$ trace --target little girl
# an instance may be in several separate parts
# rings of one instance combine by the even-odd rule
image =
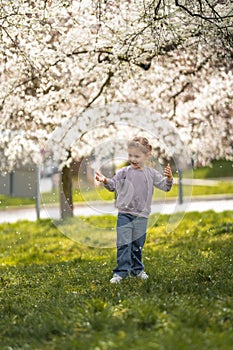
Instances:
[[[149,216],[154,186],[164,191],[169,191],[173,183],[173,178],[171,168],[169,164],[165,168],[163,177],[157,170],[145,166],[145,162],[151,153],[152,147],[149,142],[145,137],[134,137],[128,144],[128,160],[130,165],[122,168],[111,179],[107,178],[99,172],[96,172],[96,180],[102,182],[107,190],[116,192],[116,205],[118,209],[117,230],[117,266],[113,271],[113,278],[109,281],[112,283],[119,283],[124,278],[128,276],[136,276],[142,279],[147,279],[148,277],[144,270],[144,266],[142,262],[142,251],[146,238],[146,233],[148,218]]]

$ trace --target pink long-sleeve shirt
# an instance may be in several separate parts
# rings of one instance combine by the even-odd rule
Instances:
[[[103,185],[110,191],[116,191],[116,205],[119,212],[123,213],[127,213],[138,216],[148,217],[151,211],[151,206],[152,198],[154,187],[156,187],[163,191],[168,192],[172,188],[173,181],[169,181],[166,177],[162,175],[156,170],[152,168],[146,167],[142,169],[133,169],[130,165],[119,170],[113,178],[109,179],[107,185]]]

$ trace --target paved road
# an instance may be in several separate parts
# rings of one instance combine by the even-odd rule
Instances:
[[[188,202],[180,205],[174,201],[168,200],[164,203],[154,202],[152,205],[152,213],[171,214],[177,212],[184,212],[213,210],[217,212],[221,212],[225,210],[233,210],[233,196],[209,196],[208,200],[200,199],[193,197],[189,203]],[[115,215],[117,211],[113,203],[99,202],[94,203],[93,202],[89,203],[76,205],[74,209],[74,214],[82,216],[99,215],[108,214]],[[14,222],[18,220],[25,220],[34,221],[37,219],[36,210],[35,208],[27,208],[23,208],[15,209],[10,209],[0,210],[0,222]],[[41,206],[40,217],[43,218],[47,218],[58,219],[60,216],[58,207],[48,207]]]

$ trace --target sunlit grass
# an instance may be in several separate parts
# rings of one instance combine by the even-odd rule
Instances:
[[[217,186],[193,186],[183,185],[183,191],[184,195],[190,196],[218,194],[233,194],[233,182],[219,182]],[[89,187],[86,191],[75,190],[73,197],[74,202],[79,202],[84,203],[90,201],[113,201],[115,197],[114,193],[110,192],[101,186],[102,187],[94,188]],[[161,200],[165,198],[177,198],[179,190],[178,185],[174,184],[170,192],[165,193],[155,188],[154,191],[153,200]],[[45,203],[58,203],[59,198],[58,193],[54,192],[55,193],[42,193],[42,201]]]
[[[187,213],[177,229],[168,234],[165,229],[169,216],[161,215],[154,226],[149,229],[144,250],[144,258],[145,268],[150,277],[147,281],[132,279],[125,280],[119,285],[111,285],[109,282],[115,262],[115,248],[93,248],[69,239],[49,219],[36,222],[22,222],[1,225],[0,274],[0,320],[1,350],[16,349],[44,350],[59,349],[82,350],[91,349],[110,350],[114,349],[185,350],[231,350],[233,338],[233,311],[232,306],[233,286],[232,282],[233,274],[232,260],[233,242],[233,212],[215,213],[211,211],[200,213]],[[90,226],[88,233],[93,236],[96,227],[104,227],[110,231],[115,224],[115,218],[109,216],[85,218]]]
[[[211,165],[206,167],[201,167],[195,168],[193,172],[194,178],[201,179],[217,178],[226,177],[232,177],[233,175],[233,163],[232,161],[220,160],[214,160]]]
[[[219,182],[217,186],[191,186],[183,185],[183,191],[184,195],[193,196],[217,194],[233,194],[233,182],[227,181],[229,182]],[[89,187],[87,191],[74,190],[73,198],[74,202],[84,203],[90,201],[114,201],[115,196],[114,193],[107,191],[104,187],[93,188]],[[0,195],[0,208],[16,207],[18,208],[22,207],[26,205],[35,205],[35,200],[28,198],[16,198]],[[160,200],[165,198],[177,198],[179,189],[178,190],[178,185],[174,185],[170,192],[165,193],[157,189],[154,190],[153,200]],[[59,194],[57,190],[52,192],[41,193],[41,199],[42,203],[49,204],[55,204],[59,203]]]

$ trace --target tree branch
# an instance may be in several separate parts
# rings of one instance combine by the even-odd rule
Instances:
[[[102,93],[104,89],[109,83],[113,75],[114,75],[112,71],[111,70],[108,74],[107,78],[105,80],[100,88],[100,90],[98,92],[87,105],[86,108],[87,109],[95,102]]]
[[[13,87],[12,87],[10,91],[6,94],[1,102],[0,109],[2,109],[4,104],[6,100],[14,91],[15,90],[20,87],[36,80],[44,76],[50,69],[52,67],[56,66],[58,63],[63,62],[64,62],[67,57],[71,57],[75,55],[77,55],[86,54],[90,52],[87,50],[74,50],[72,53],[68,53],[63,59],[59,59],[55,61],[47,67],[41,72],[37,71],[37,74],[32,74],[29,78],[22,81]],[[32,72],[34,72],[34,66],[32,65],[31,64]],[[25,55],[24,52],[21,51],[19,47],[21,54]],[[106,53],[108,52],[104,50],[103,52]],[[13,38],[11,38],[13,42],[14,42]],[[99,52],[101,52],[100,49]]]
[[[160,8],[161,2],[163,0],[159,0],[154,10],[154,18],[156,21],[158,13]]]
[[[28,62],[32,70],[37,70],[37,69],[33,64],[31,61],[25,54],[22,50],[20,46],[16,42],[8,32],[4,26],[0,26],[14,45],[17,50],[18,50],[25,60],[27,62]]]
[[[211,4],[209,4],[208,0],[205,0],[205,1],[211,10],[215,15],[216,16],[206,16],[201,13],[197,13],[193,12],[190,10],[185,6],[179,3],[179,0],[175,0],[175,4],[178,8],[179,7],[186,12],[191,16],[194,17],[198,17],[204,20],[211,22],[211,23],[218,18],[220,20],[227,18],[231,18],[233,17],[232,15],[220,16],[216,10],[215,12],[215,10]],[[201,11],[202,13],[202,7],[200,7]],[[199,0],[199,5],[200,3],[202,4]]]
[[[180,74],[189,75],[194,75],[200,71],[202,71],[201,70],[209,60],[211,57],[212,56],[208,56],[199,64],[197,68],[187,72],[184,72],[180,71],[178,75],[173,79],[173,85],[178,78],[179,80]],[[176,98],[186,90],[191,84],[191,82],[186,82],[181,88],[181,89],[171,96],[170,96],[169,100],[173,100],[173,117],[176,113],[176,108],[177,104],[176,102]]]

